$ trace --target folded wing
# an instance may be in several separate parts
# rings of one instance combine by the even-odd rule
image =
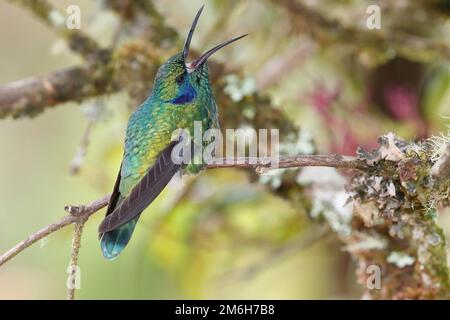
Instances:
[[[111,204],[108,208],[107,215],[99,227],[99,232],[103,233],[111,231],[123,225],[141,214],[144,209],[150,205],[153,201],[161,192],[180,168],[181,164],[175,164],[172,160],[171,156],[173,148],[177,145],[178,141],[172,141],[160,154],[154,165],[148,171],[144,177],[140,181],[131,191],[127,197],[114,208]],[[110,200],[117,202],[113,196]],[[110,213],[108,212],[111,208],[115,209]]]

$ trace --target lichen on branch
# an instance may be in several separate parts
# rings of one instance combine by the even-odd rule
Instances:
[[[369,238],[377,238],[381,246],[357,246],[358,250],[351,251],[357,262],[357,273],[359,280],[366,288],[365,295],[371,298],[394,299],[443,299],[449,297],[449,272],[447,264],[446,241],[444,233],[437,223],[437,208],[448,203],[450,184],[448,179],[436,185],[432,172],[434,162],[430,160],[431,151],[428,142],[417,143],[404,141],[390,133],[380,138],[380,147],[370,152],[359,150],[359,158],[371,166],[369,170],[361,172],[353,178],[347,187],[354,203],[354,214],[352,222],[352,235],[342,238],[349,248],[355,248],[356,243],[361,243]],[[382,271],[382,286],[380,290],[371,290],[365,286],[368,277],[367,268],[371,265],[378,265]]]

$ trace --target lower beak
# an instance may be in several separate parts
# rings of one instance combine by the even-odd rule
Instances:
[[[186,64],[188,70],[192,71],[196,69],[200,66],[205,62],[206,62],[208,58],[221,49],[226,46],[248,35],[249,34],[243,34],[245,35],[238,36],[223,42],[223,43],[219,44],[207,51],[203,54],[197,59],[191,62]]]

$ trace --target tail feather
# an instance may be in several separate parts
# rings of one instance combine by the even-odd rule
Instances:
[[[160,154],[158,158],[153,165],[139,182],[132,189],[126,197],[122,196],[120,192],[121,176],[121,168],[119,172],[105,217],[99,227],[100,238],[102,252],[105,258],[111,260],[118,256],[128,243],[132,235],[139,217],[145,208],[156,198],[169,182],[175,174],[182,166],[174,163],[171,158],[172,151],[179,141],[172,141]]]
[[[131,238],[137,222],[140,216],[137,217],[131,220],[127,223],[111,231],[106,232],[101,235],[101,247],[103,255],[106,259],[111,260],[117,257],[122,251],[128,243]]]

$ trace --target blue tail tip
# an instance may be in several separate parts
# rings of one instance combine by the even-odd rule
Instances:
[[[121,245],[114,241],[110,241],[110,239],[106,239],[109,237],[102,236],[101,243],[101,248],[103,256],[108,260],[114,260],[121,253],[125,246]]]

